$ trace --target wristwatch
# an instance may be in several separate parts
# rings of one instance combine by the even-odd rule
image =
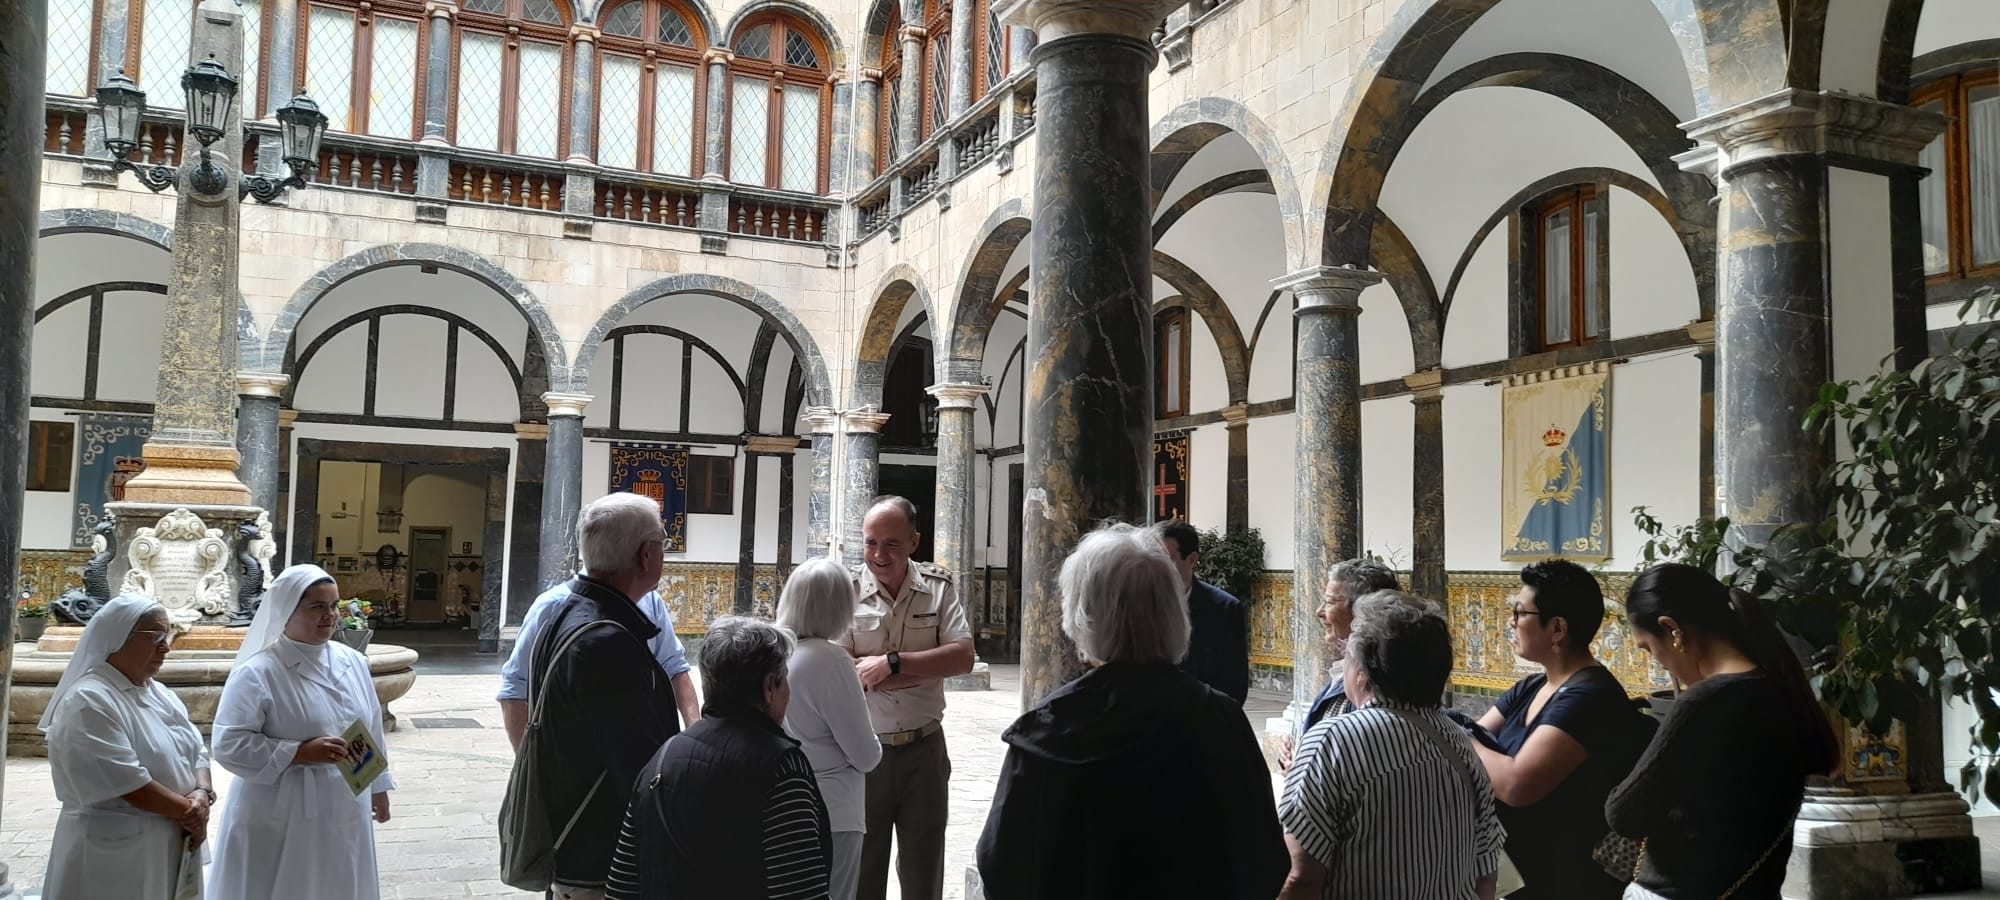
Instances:
[[[899,651],[890,651],[886,656],[892,675],[896,674],[900,674],[901,664],[901,660]]]
[[[218,796],[215,791],[207,787],[197,787],[194,792],[199,792],[205,795],[209,804],[212,805],[218,800]]]

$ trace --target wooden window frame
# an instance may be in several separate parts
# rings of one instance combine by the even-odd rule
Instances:
[[[782,190],[784,136],[783,125],[783,91],[791,89],[811,89],[817,92],[819,107],[815,195],[823,195],[829,190],[832,89],[831,54],[826,40],[814,27],[794,16],[773,10],[755,15],[737,27],[738,35],[765,24],[772,25],[771,58],[754,60],[733,53],[735,38],[731,38],[730,87],[727,97],[731,124],[733,120],[734,95],[733,84],[737,76],[761,79],[770,83],[773,97],[767,104],[767,118],[765,172],[759,182],[744,181],[733,169],[733,143],[724,160],[728,181],[771,190]],[[784,63],[787,35],[795,30],[810,42],[820,65],[816,70]]]
[[[1586,345],[1603,339],[1609,328],[1609,312],[1601,307],[1597,312],[1597,334],[1587,334],[1591,303],[1605,298],[1609,266],[1599,265],[1596,285],[1589,285],[1586,257],[1589,204],[1608,198],[1608,191],[1602,185],[1578,184],[1563,187],[1541,197],[1527,206],[1525,235],[1531,283],[1529,287],[1533,344],[1543,351]],[[1548,340],[1548,281],[1544,276],[1545,255],[1544,236],[1548,217],[1566,211],[1570,214],[1570,339],[1554,343]],[[1600,255],[1608,249],[1608,202],[1599,206]]]
[[[457,103],[462,39],[466,30],[504,40],[503,54],[501,104],[496,151],[487,151],[516,156],[521,51],[520,44],[523,40],[554,44],[560,48],[562,76],[558,106],[558,131],[555,152],[552,157],[530,157],[558,162],[566,158],[569,150],[575,48],[569,32],[576,18],[570,0],[553,0],[563,22],[558,25],[529,20],[523,12],[523,0],[505,0],[508,12],[504,15],[475,12],[460,7],[453,18],[449,94],[453,101],[447,104],[447,128],[450,141],[457,146]]]
[[[736,457],[695,454],[689,454],[689,480],[686,512],[690,515],[734,515],[735,506]],[[724,488],[721,493],[719,510],[710,501],[717,499],[712,480],[719,470],[727,475],[723,479]],[[698,471],[705,490],[697,494],[697,475]]]
[[[1154,359],[1155,419],[1175,418],[1189,415],[1191,403],[1190,384],[1191,318],[1185,306],[1163,310],[1154,318]],[[1178,378],[1169,384],[1169,372],[1173,369],[1167,363],[1171,356],[1179,357]],[[1173,337],[1173,328],[1179,325],[1178,339]]]
[[[974,64],[973,95],[969,103],[978,103],[998,84],[990,79],[986,59],[988,45],[994,40],[991,30],[994,24],[990,11],[992,0],[976,0],[974,14]],[[1000,31],[1001,77],[1002,82],[1012,74],[1011,30],[1004,22],[999,24]]]
[[[1973,257],[1972,228],[1971,150],[1969,130],[1966,123],[1971,90],[2000,85],[2000,66],[1947,75],[1930,82],[1913,92],[1908,105],[1919,108],[1932,103],[1940,103],[1951,120],[1944,133],[1946,162],[1942,173],[1946,186],[1946,207],[1947,263],[1944,272],[1927,275],[1926,283],[1934,284],[1972,278],[2000,275],[2000,260],[1978,265]]]
[[[309,68],[311,13],[313,7],[328,7],[353,12],[355,19],[347,127],[335,133],[394,140],[416,140],[422,133],[428,79],[425,75],[431,40],[428,17],[422,4],[399,0],[382,0],[372,3],[353,0],[304,0],[298,4],[296,34],[297,59],[294,64],[292,91],[294,95],[304,93]],[[381,16],[414,23],[417,27],[417,64],[414,69],[412,115],[407,133],[402,138],[371,134],[370,127],[374,19]],[[269,17],[262,31],[268,48]],[[269,67],[260,63],[260,77]]]
[[[941,123],[948,123],[950,59],[945,60],[946,83],[942,88],[947,111],[940,115],[935,108],[940,88],[935,82],[936,67],[935,58],[941,47],[948,57],[951,50],[951,0],[925,0],[925,34],[920,55],[920,97],[918,113],[920,122],[919,141],[927,140],[935,134]]]
[[[75,485],[76,422],[37,420],[28,422],[29,430],[28,453],[25,486],[26,491],[66,493],[72,491]],[[58,447],[57,434],[63,435],[59,445],[60,453],[51,452]]]
[[[641,67],[638,132],[634,171],[656,173],[653,142],[657,84],[656,73],[659,65],[684,65],[694,69],[695,79],[691,157],[687,177],[700,178],[705,168],[706,131],[707,93],[711,88],[704,51],[710,44],[701,18],[683,5],[665,0],[629,0],[608,4],[595,20],[601,23],[619,7],[636,4],[642,5],[642,38],[637,40],[603,31],[598,38],[594,84],[597,109],[593,119],[592,150],[601,148],[603,114],[603,61],[607,55],[638,59]],[[686,23],[694,41],[692,48],[669,44],[658,40],[660,9],[672,9]]]
[[[877,133],[877,175],[886,174],[895,164],[897,111],[892,108],[900,102],[900,82],[904,65],[901,35],[902,23],[901,0],[891,0],[892,11],[882,39],[881,74],[878,88]],[[897,86],[892,94],[891,84]]]

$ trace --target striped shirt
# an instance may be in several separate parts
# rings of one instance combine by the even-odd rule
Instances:
[[[1490,784],[1461,729],[1438,710],[1390,706],[1379,701],[1347,715],[1326,717],[1309,730],[1290,770],[1278,811],[1283,826],[1305,851],[1329,869],[1322,896],[1326,900],[1472,900],[1479,878],[1497,871],[1506,833],[1497,820]]]
[[[823,900],[829,896],[831,848],[823,841],[822,823],[826,821],[826,814],[810,762],[803,752],[793,750],[781,762],[764,817],[764,848],[767,895],[772,900]]]

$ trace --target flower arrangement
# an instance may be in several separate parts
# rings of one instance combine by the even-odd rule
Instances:
[[[350,598],[342,602],[342,615],[340,622],[342,629],[350,631],[361,631],[370,629],[370,618],[373,613],[373,606],[371,602],[358,598]]]
[[[42,619],[48,617],[48,607],[46,602],[29,592],[24,591],[21,598],[17,604],[17,614],[19,618],[28,619]]]

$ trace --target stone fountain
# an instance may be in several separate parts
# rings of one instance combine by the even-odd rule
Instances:
[[[167,610],[179,637],[157,678],[184,701],[195,724],[207,735],[250,616],[272,577],[269,564],[276,552],[267,516],[257,507],[127,503],[107,504],[107,523],[99,525],[93,539],[94,554],[82,585],[51,605],[65,625],[51,627],[32,648],[16,647],[8,721],[8,755],[20,757],[46,756],[46,742],[37,725],[91,615],[117,593],[142,593],[156,598]],[[395,717],[388,712],[389,703],[406,695],[414,683],[417,652],[401,646],[373,643],[367,651],[371,675],[384,709],[385,729],[395,730]]]

